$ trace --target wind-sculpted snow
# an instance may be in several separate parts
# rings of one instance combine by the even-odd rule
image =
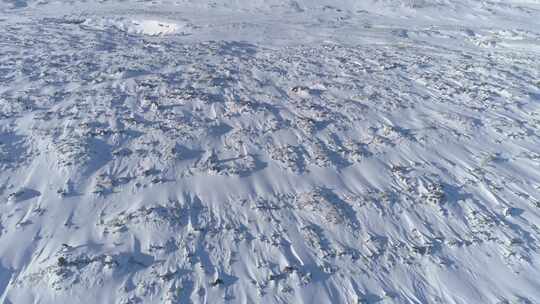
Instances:
[[[254,1],[244,8],[237,34],[216,14],[215,24],[204,24],[202,15],[225,8],[237,10],[242,2],[181,2],[201,9],[201,19],[146,12],[129,14],[132,7],[115,16],[98,5],[123,6],[121,2],[93,4],[95,11],[64,15],[51,12],[54,2],[3,1],[16,8],[0,16],[0,303],[354,303],[539,303],[540,209],[540,89],[539,32],[527,27],[452,27],[447,25],[397,24],[397,19],[377,19],[403,9],[408,12],[445,7],[450,13],[462,9],[463,3],[444,1],[405,1],[378,16],[362,11],[350,19],[335,18],[345,6],[352,15],[355,1],[343,1],[331,8],[322,1]],[[298,14],[298,19],[280,24],[288,33],[268,32],[277,23],[247,22],[253,12],[274,9]],[[530,15],[538,14],[534,4],[509,4],[508,17],[523,8]],[[354,21],[365,31],[349,38]],[[234,35],[252,30],[254,34],[238,40]],[[374,9],[397,2],[378,1]],[[311,37],[307,19],[317,30]],[[499,8],[501,2],[481,4]],[[218,37],[229,30],[232,36]]]

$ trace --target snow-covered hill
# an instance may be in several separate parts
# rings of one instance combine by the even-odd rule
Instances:
[[[0,303],[540,303],[540,3],[536,1],[352,1],[229,0],[225,1],[48,1],[2,0],[0,11]]]

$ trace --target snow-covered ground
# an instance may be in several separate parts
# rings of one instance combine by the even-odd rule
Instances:
[[[0,5],[0,303],[540,303],[540,1],[412,0],[271,0],[85,1],[1,0]]]

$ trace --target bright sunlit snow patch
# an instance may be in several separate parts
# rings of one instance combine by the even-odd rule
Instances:
[[[157,35],[163,35],[175,33],[178,29],[178,25],[174,23],[169,23],[156,20],[134,20],[130,22],[132,23],[127,24],[127,31],[130,32],[139,34],[150,35],[154,36]]]
[[[123,18],[102,18],[100,19],[87,19],[84,24],[90,27],[97,28],[101,30],[105,30],[113,28],[132,34],[148,35],[153,36],[168,35],[176,33],[179,29],[180,25],[176,23],[168,22],[157,20],[140,19],[134,20]]]

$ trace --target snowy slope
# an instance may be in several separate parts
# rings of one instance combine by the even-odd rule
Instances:
[[[309,0],[145,1],[4,1],[0,3],[0,303],[347,303],[540,303],[540,1],[397,1]]]

